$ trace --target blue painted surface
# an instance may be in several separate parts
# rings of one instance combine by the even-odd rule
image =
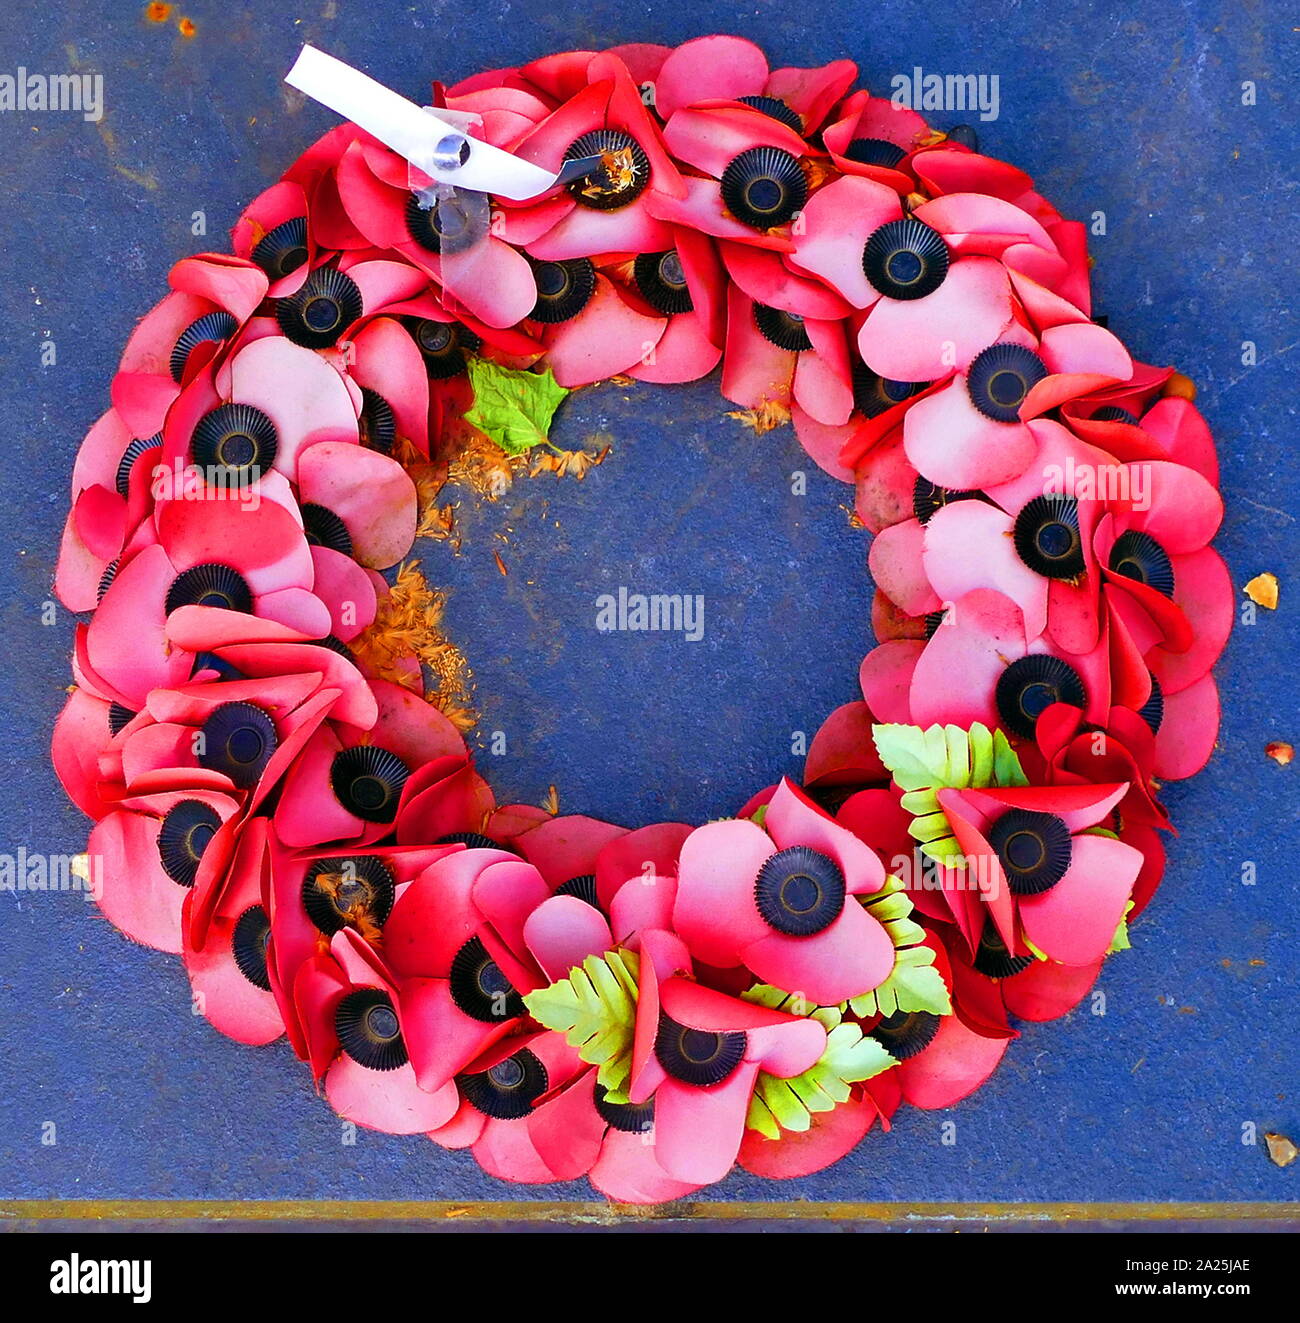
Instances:
[[[1246,1122],[1300,1136],[1294,1042],[1298,767],[1280,769],[1262,755],[1269,738],[1295,738],[1294,15],[1278,4],[642,5],[315,1],[310,7],[198,0],[178,10],[167,27],[143,20],[143,5],[86,1],[58,9],[10,0],[0,14],[0,69],[103,72],[108,113],[99,127],[69,115],[0,115],[0,159],[6,164],[0,367],[7,390],[1,850],[75,853],[86,825],[54,783],[46,743],[65,683],[72,622],[40,623],[78,439],[107,402],[107,382],[130,326],[162,294],[165,270],[179,256],[211,244],[190,236],[191,212],[206,211],[211,236],[333,120],[278,82],[300,43],[312,40],[416,97],[433,76],[448,80],[564,47],[735,31],[754,37],[779,65],[852,55],[871,86],[919,63],[926,71],[999,74],[1002,116],[980,132],[988,149],[1020,164],[1072,216],[1105,210],[1108,234],[1095,240],[1097,305],[1138,355],[1175,363],[1201,386],[1200,404],[1220,437],[1229,514],[1220,542],[1238,583],[1266,568],[1283,579],[1283,610],[1238,630],[1220,672],[1226,700],[1222,742],[1208,772],[1167,798],[1183,833],[1133,952],[1107,963],[1108,1013],[1028,1029],[992,1084],[943,1115],[906,1112],[892,1134],[792,1189],[736,1174],[710,1198],[1209,1200],[1294,1198],[1299,1167],[1281,1172],[1241,1139]],[[795,766],[788,740],[854,694],[857,662],[869,642],[864,536],[848,529],[844,490],[814,474],[806,498],[790,495],[790,473],[810,468],[787,429],[757,440],[726,417],[714,385],[587,391],[566,404],[556,435],[562,445],[608,430],[611,459],[582,482],[523,483],[499,506],[463,505],[464,553],[426,549],[429,574],[453,591],[449,620],[471,655],[486,729],[507,732],[509,756],[483,760],[501,795],[536,800],[555,781],[566,809],[632,822],[675,814],[703,820]],[[221,1039],[191,1013],[174,960],[129,945],[75,895],[0,896],[0,1195],[17,1197],[585,1197],[585,1186],[516,1190],[423,1141],[365,1135],[343,1148],[336,1121],[283,1045],[256,1053]],[[594,597],[613,587],[706,594],[706,637],[600,635],[593,630]],[[58,365],[41,369],[38,346],[51,336]],[[956,1119],[957,1147],[939,1143],[942,1119]],[[1241,341],[1258,345],[1259,366],[1241,366]],[[1241,105],[1241,82],[1253,80],[1258,105]],[[192,40],[177,36],[174,18],[193,17]],[[43,1146],[41,1124],[57,1123],[58,1144]],[[1254,887],[1240,885],[1247,858],[1258,867]]]

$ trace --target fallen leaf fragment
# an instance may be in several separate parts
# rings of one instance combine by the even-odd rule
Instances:
[[[1288,1166],[1300,1156],[1300,1149],[1287,1137],[1281,1134],[1269,1132],[1265,1134],[1265,1139],[1269,1158],[1277,1166],[1281,1168]]]
[[[1293,760],[1295,752],[1293,745],[1284,741],[1270,741],[1265,747],[1265,754],[1281,766],[1288,766]]]
[[[1277,577],[1269,572],[1264,572],[1249,581],[1244,588],[1246,595],[1257,604],[1271,610],[1277,609],[1279,597],[1279,583]]]

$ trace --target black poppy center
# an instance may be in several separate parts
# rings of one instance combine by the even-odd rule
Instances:
[[[724,170],[720,181],[722,199],[727,210],[740,222],[756,229],[769,229],[786,224],[802,209],[808,197],[808,182],[799,158],[778,148],[761,147],[741,152]]]
[[[356,816],[370,822],[391,822],[396,815],[400,795],[409,773],[407,765],[395,754],[378,746],[360,745],[345,749],[336,754],[331,765],[330,778],[331,788],[342,806]]]
[[[382,926],[391,910],[395,891],[394,877],[386,866],[375,856],[359,855],[324,858],[312,863],[305,874],[302,895],[303,904],[308,916],[320,931],[330,936],[346,925],[367,920],[377,926]]]
[[[449,974],[449,988],[454,1002],[463,1013],[483,1023],[496,1023],[518,1017],[524,1010],[522,999],[480,939],[476,937],[464,943],[453,959]]]
[[[276,301],[276,319],[285,336],[295,343],[308,348],[321,349],[334,345],[347,327],[363,314],[363,302],[360,290],[348,275],[332,267],[321,267],[311,273],[298,291]]]
[[[791,936],[808,936],[823,930],[838,918],[843,909],[846,891],[844,875],[836,861],[824,854],[804,846],[796,846],[775,853],[762,865],[755,882],[755,902],[761,916],[773,929]]]
[[[231,946],[233,959],[240,972],[248,982],[263,991],[271,991],[267,963],[267,946],[270,935],[270,923],[265,910],[258,904],[244,911],[238,920],[232,934]]]
[[[388,993],[376,988],[361,988],[340,999],[335,1014],[335,1030],[342,1050],[362,1067],[379,1071],[394,1070],[406,1064],[409,1056],[400,1029],[400,1021]]]
[[[565,187],[578,204],[596,210],[614,210],[630,204],[643,192],[650,180],[650,161],[644,150],[632,136],[623,131],[604,128],[583,134],[570,145],[564,156],[565,161],[598,155],[603,158],[601,166],[587,176],[572,181]]]
[[[1113,572],[1149,587],[1167,597],[1173,597],[1175,579],[1172,563],[1168,554],[1156,539],[1147,533],[1130,529],[1122,534],[1113,545],[1109,560],[1109,567]]]
[[[899,300],[908,301],[925,297],[939,287],[946,278],[949,264],[948,248],[941,234],[916,219],[909,218],[886,223],[871,234],[863,250],[863,269],[869,282],[880,294]]]
[[[548,1074],[541,1060],[529,1048],[523,1048],[482,1072],[456,1076],[456,1083],[463,1097],[478,1111],[492,1119],[515,1120],[529,1115],[536,1100],[546,1093],[549,1086]]]
[[[220,825],[221,819],[213,808],[199,800],[182,800],[175,804],[162,819],[157,840],[157,847],[161,866],[168,877],[184,887],[193,887],[200,860]]]
[[[1074,498],[1061,495],[1048,495],[1034,498],[1023,508],[1015,521],[1013,539],[1019,557],[1029,568],[1046,577],[1056,579],[1072,579],[1083,573],[1085,564],[1080,532],[1077,502]]]
[[[1061,880],[1068,868],[1072,857],[1072,839],[1066,823],[1056,815],[1013,808],[999,816],[990,829],[988,839],[998,856],[1011,891],[1018,895],[1034,895],[1047,891]]]
[[[985,349],[972,361],[967,374],[967,387],[970,398],[976,409],[986,417],[999,422],[1015,422],[1019,420],[1019,411],[1033,386],[1047,375],[1047,368],[1039,356],[1023,346],[1009,343],[997,343]]]
[[[693,1028],[680,1024],[662,1012],[655,1043],[655,1053],[662,1067],[669,1075],[686,1083],[702,1087],[710,1087],[726,1080],[740,1064],[747,1048],[747,1035],[743,1032],[717,1032]]]
[[[1033,739],[1037,717],[1048,707],[1060,701],[1081,708],[1085,705],[1086,695],[1082,680],[1073,668],[1058,658],[1045,654],[1034,654],[1015,660],[1004,670],[997,683],[995,697],[1000,717],[1009,730],[1025,739]]]
[[[247,788],[255,784],[278,744],[274,723],[269,715],[261,708],[246,702],[223,703],[214,709],[203,723],[201,749],[197,759],[201,765],[226,775],[240,788]]]

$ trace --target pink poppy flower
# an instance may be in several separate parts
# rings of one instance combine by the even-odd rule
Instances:
[[[660,252],[639,253],[630,263],[610,258],[532,261],[540,292],[528,318],[546,351],[546,360],[560,384],[572,389],[612,375],[624,374],[659,383],[695,380],[711,371],[719,360],[725,320],[725,275],[710,239],[684,230],[674,230],[672,246]]]
[[[1009,597],[982,587],[946,604],[943,616],[929,640],[895,639],[877,646],[864,660],[859,674],[864,698],[880,720],[920,725],[943,724],[1002,726],[1011,736],[1032,740],[1036,717],[1053,701],[1065,701],[1085,709],[1091,722],[1102,722],[1111,704],[1110,635],[1104,627],[1096,645],[1086,653],[1068,653],[1054,648],[1044,637],[1028,638],[1023,612]]]
[[[940,790],[937,795],[968,865],[965,870],[945,869],[968,874],[964,885],[946,886],[935,894],[947,904],[973,958],[979,951],[988,918],[1010,958],[1028,955],[1027,941],[1049,958],[1074,967],[1094,964],[1104,956],[1124,915],[1143,864],[1142,852],[1112,836],[1088,831],[1102,823],[1128,791],[1128,784],[1026,786],[1014,789]]]
[[[1017,323],[985,348],[944,387],[909,409],[904,424],[905,445],[910,462],[931,482],[957,490],[997,486],[1032,471],[1041,443],[1042,412],[1113,382],[1126,380],[1132,373],[1131,358],[1110,332],[1089,322],[1071,322],[1046,328],[1037,340]]]
[[[331,842],[364,847],[391,833],[405,783],[412,772],[427,763],[446,757],[465,758],[464,740],[448,718],[416,693],[387,681],[372,678],[370,688],[378,705],[378,719],[366,727],[343,720],[329,720],[318,728],[285,779],[276,813],[276,829],[281,842],[295,849]]]
[[[408,1025],[406,1041],[419,1084],[427,1090],[436,1091],[518,1026],[525,1013],[522,996],[547,983],[524,943],[526,918],[550,895],[547,885],[535,868],[505,850],[472,847],[448,854],[424,868],[398,898],[384,929],[384,951],[400,995]]]
[[[855,62],[843,59],[818,68],[786,68],[770,71],[764,52],[751,42],[735,36],[711,35],[685,42],[670,53],[662,63],[654,81],[656,112],[667,121],[679,110],[707,102],[740,102],[770,115],[806,137],[812,137],[848,91],[858,72]]]
[[[851,94],[837,111],[837,120],[823,129],[822,141],[837,168],[844,174],[864,177],[885,185],[904,197],[916,191],[917,184],[908,167],[909,158],[933,136],[924,118],[915,111],[888,98],[874,97],[864,89]]]
[[[175,955],[182,951],[181,908],[195,882],[202,855],[222,825],[238,812],[241,800],[236,795],[202,787],[123,796],[117,807],[94,824],[87,849],[96,886],[94,896],[103,914],[131,940]]]
[[[252,262],[266,273],[269,283],[266,295],[271,298],[287,297],[299,289],[308,274],[318,263],[318,250],[314,228],[309,224],[307,192],[302,183],[285,179],[265,190],[245,208],[232,230],[232,247],[236,256]]]
[[[152,688],[178,684],[190,675],[194,657],[169,646],[166,634],[168,616],[185,604],[212,606],[278,622],[309,637],[322,638],[332,629],[329,609],[312,590],[317,576],[296,500],[282,476],[270,472],[259,479],[257,500],[231,499],[231,494],[204,486],[158,505],[152,522],[141,527],[111,576],[86,633],[86,652],[91,668],[135,710]]]
[[[697,960],[724,970],[743,964],[761,980],[804,996],[815,1005],[835,1004],[866,992],[883,982],[894,965],[894,947],[883,927],[852,896],[875,893],[886,876],[877,855],[820,810],[801,792],[784,779],[767,805],[762,827],[743,819],[711,823],[697,829],[682,844],[673,925]]]
[[[218,1031],[238,1042],[257,1046],[276,1040],[284,1031],[284,1023],[270,982],[269,922],[265,906],[266,818],[253,818],[239,834],[219,896],[214,898],[200,945],[194,944],[191,912],[200,901],[198,889],[186,893],[183,904],[183,959],[192,989],[193,1005]]]
[[[541,1032],[506,1038],[498,1042],[445,1087],[458,1094],[459,1105],[454,1115],[440,1127],[431,1127],[427,1137],[445,1148],[470,1148],[478,1164],[492,1176],[515,1183],[548,1183],[557,1179],[534,1140],[531,1122],[541,1098],[565,1087],[587,1067],[559,1033]]]
[[[587,57],[580,53],[569,66],[569,77],[556,89],[563,103],[509,147],[518,157],[557,173],[565,160],[607,153],[605,169],[522,206],[502,199],[502,236],[509,243],[526,246],[536,259],[559,262],[606,253],[642,253],[668,250],[673,242],[671,230],[657,212],[657,203],[681,197],[685,183],[665,147],[660,130],[624,62],[610,52]]]
[[[822,300],[810,283],[783,282],[787,287],[769,293],[786,306],[754,301],[739,278],[729,288],[726,356],[723,365],[722,391],[726,398],[746,409],[761,409],[773,405],[784,411],[796,407],[815,422],[832,428],[847,423],[854,401],[846,323],[835,303]],[[768,255],[754,249],[761,262]]]
[[[455,1085],[449,1083],[432,1092],[421,1089],[408,1054],[407,1037],[413,1028],[384,958],[351,927],[343,926],[331,937],[328,951],[311,956],[298,968],[287,994],[292,998],[312,1073],[333,1109],[343,1118],[364,1127],[397,1134],[417,1134],[445,1126],[455,1114],[460,1100]]]
[[[653,1101],[655,1161],[672,1180],[702,1185],[722,1178],[734,1163],[742,1141],[750,1098],[760,1069],[780,1078],[791,1078],[812,1067],[825,1049],[826,1032],[816,1020],[790,1016],[710,989],[691,979],[691,958],[684,943],[672,933],[647,928],[641,935],[639,993],[629,1097],[633,1106]]]
[[[136,438],[150,438],[161,430],[163,419],[180,386],[230,345],[261,304],[268,287],[267,274],[251,262],[224,254],[202,254],[180,260],[167,277],[173,291],[139,322],[128,341],[111,386],[113,405],[123,422]]]
[[[554,1180],[571,1180],[585,1175],[596,1190],[619,1203],[654,1204],[684,1197],[701,1188],[701,1182],[676,1180],[662,1169],[655,1155],[654,1100],[638,1104],[609,1102],[606,1091],[597,1081],[595,1069],[586,1069],[560,1092],[541,1100],[528,1119],[529,1139]]]

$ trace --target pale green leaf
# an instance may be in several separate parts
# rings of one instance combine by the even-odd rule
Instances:
[[[509,368],[486,358],[471,356],[468,360],[468,370],[474,393],[474,403],[465,415],[466,421],[482,432],[509,454],[520,454],[547,440],[554,413],[569,391],[557,383],[549,367],[541,372]]]

